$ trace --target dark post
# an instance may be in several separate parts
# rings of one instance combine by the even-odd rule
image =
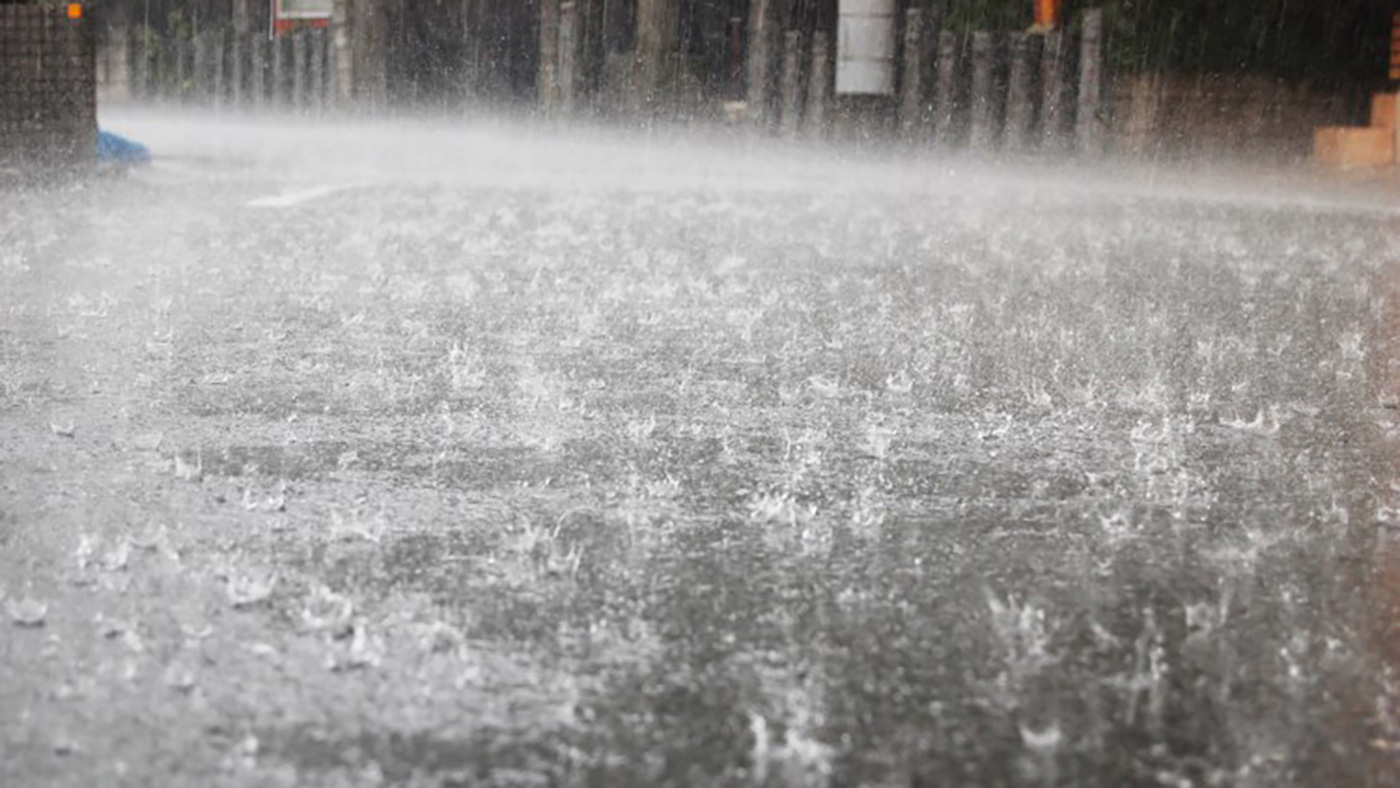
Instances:
[[[298,111],[305,110],[307,103],[307,80],[309,72],[308,41],[305,31],[297,30],[290,37],[290,43],[292,50],[292,67],[291,102],[293,107]]]
[[[182,100],[186,95],[188,89],[189,71],[189,59],[190,40],[184,36],[177,34],[174,39],[175,83],[173,87],[175,97]]]
[[[1161,104],[1161,85],[1156,75],[1144,74],[1132,80],[1126,120],[1124,124],[1122,144],[1127,151],[1139,157],[1151,152],[1158,127]],[[1279,96],[1263,96],[1264,107],[1278,107],[1284,105]]]
[[[230,14],[233,30],[240,34],[246,34],[249,30],[251,26],[250,0],[231,0],[231,7]]]
[[[793,30],[785,33],[781,77],[781,131],[784,136],[795,137],[800,127],[801,115],[801,72],[802,36],[799,31]]]
[[[1032,94],[1033,74],[1036,58],[1035,46],[1039,43],[1038,37],[1022,32],[1018,32],[1011,35],[1011,61],[1006,113],[1006,146],[1013,150],[1025,150],[1030,148],[1034,121],[1034,104]]]
[[[953,141],[953,123],[957,104],[956,81],[959,51],[958,40],[955,34],[948,30],[941,30],[938,35],[938,44],[936,58],[936,106],[934,122],[934,132],[937,143],[948,147]]]
[[[636,11],[636,56],[643,101],[653,102],[664,94],[671,86],[673,81],[678,19],[678,0],[637,0]]]
[[[476,98],[480,85],[480,56],[482,48],[481,28],[483,23],[479,16],[479,6],[475,0],[466,0],[463,13],[462,46],[462,58],[460,78],[462,99],[469,104]]]
[[[286,105],[286,88],[289,81],[287,72],[289,67],[288,60],[287,44],[289,39],[285,36],[275,36],[270,43],[272,52],[271,63],[270,85],[268,90],[269,102],[272,106],[280,108]]]
[[[970,93],[970,121],[969,144],[974,150],[985,150],[991,148],[995,140],[995,78],[994,74],[995,60],[995,40],[992,33],[980,31],[972,34],[971,54],[972,78]]]
[[[913,139],[924,120],[925,108],[923,75],[925,31],[923,13],[917,8],[907,9],[902,54],[903,58],[900,89],[901,99],[899,115],[900,131],[906,139]]]
[[[1041,130],[1043,148],[1051,150],[1063,150],[1068,117],[1067,103],[1068,63],[1068,44],[1063,32],[1053,31],[1045,34],[1041,59],[1042,85]]]
[[[251,17],[248,0],[233,0],[231,15],[232,23],[232,33],[229,44],[229,99],[235,107],[242,107],[246,99],[245,95],[248,67],[246,60],[248,56],[248,40],[250,35]]]
[[[350,14],[352,6],[351,0],[334,0],[331,21],[331,46],[330,59],[333,65],[332,87],[331,92],[337,105],[347,107],[353,96],[353,58]]]
[[[819,138],[825,135],[827,122],[827,110],[832,89],[831,56],[828,32],[818,31],[813,34],[808,93],[805,109],[805,126],[808,134]]]
[[[250,54],[250,62],[248,92],[253,106],[258,109],[262,109],[267,103],[267,39],[265,35],[255,32],[248,39]]]
[[[388,98],[387,64],[388,34],[388,4],[382,0],[352,0],[355,9],[351,12],[350,32],[353,39],[352,47],[355,60],[353,68],[354,88],[356,97],[369,106],[378,108],[386,105]]]
[[[134,83],[133,93],[136,98],[146,100],[152,96],[150,59],[151,53],[148,42],[149,38],[149,29],[143,25],[134,28],[135,39],[133,43],[134,63],[133,75]]]
[[[558,55],[558,89],[559,107],[564,114],[571,114],[574,110],[577,85],[579,78],[577,61],[579,48],[579,16],[578,3],[574,0],[562,0],[559,10]]]
[[[191,79],[193,96],[196,101],[201,102],[206,101],[210,93],[208,76],[209,72],[208,35],[205,31],[200,31],[193,34],[193,65]]]
[[[537,80],[538,103],[543,112],[552,112],[556,107],[558,95],[558,81],[560,0],[540,0],[539,5],[538,75]]]
[[[1105,135],[1105,118],[1102,104],[1104,89],[1103,66],[1103,11],[1099,7],[1085,12],[1080,50],[1080,78],[1077,113],[1077,128],[1078,146],[1081,153],[1095,155],[1102,153]]]
[[[309,51],[308,55],[310,59],[309,84],[310,99],[309,106],[313,111],[318,113],[322,110],[327,99],[326,61],[327,47],[327,35],[324,29],[314,29],[309,34]]]
[[[228,66],[229,100],[234,107],[242,107],[245,100],[246,65],[244,61],[246,49],[246,34],[235,31],[229,41]]]
[[[750,0],[750,16],[748,29],[747,96],[747,111],[751,122],[758,127],[766,127],[768,122],[767,104],[769,95],[771,44],[771,0]]]
[[[211,85],[212,95],[215,106],[222,106],[227,94],[225,76],[226,78],[226,37],[223,30],[219,29],[211,33]]]

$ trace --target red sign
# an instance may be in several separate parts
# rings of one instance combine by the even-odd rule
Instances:
[[[283,33],[303,27],[313,27],[322,28],[327,27],[332,14],[333,0],[272,0],[272,18],[274,30],[278,33]]]

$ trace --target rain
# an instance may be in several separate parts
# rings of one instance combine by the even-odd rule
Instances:
[[[1400,16],[1391,3],[913,0],[235,0],[0,3],[0,785],[9,786],[1192,786],[1391,786],[1400,782],[1400,184],[1396,167]]]

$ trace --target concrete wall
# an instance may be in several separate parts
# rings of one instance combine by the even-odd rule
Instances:
[[[70,20],[64,6],[0,5],[0,169],[29,171],[34,164],[80,164],[91,161],[95,153],[96,107],[94,47],[86,19]]]

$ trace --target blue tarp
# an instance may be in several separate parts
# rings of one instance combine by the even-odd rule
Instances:
[[[109,164],[121,166],[132,166],[149,163],[150,159],[150,152],[145,146],[115,134],[104,131],[98,131],[96,156],[99,164]]]

